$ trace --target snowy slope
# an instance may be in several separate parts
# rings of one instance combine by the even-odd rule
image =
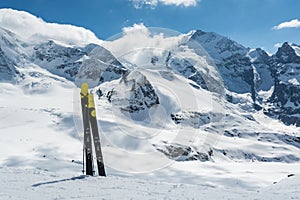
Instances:
[[[88,200],[95,199],[182,199],[269,199],[279,200],[284,199],[298,199],[299,197],[295,191],[299,191],[299,180],[298,176],[285,177],[283,180],[266,188],[253,190],[237,189],[233,191],[227,188],[214,187],[209,185],[204,184],[200,186],[186,184],[182,184],[166,182],[158,182],[136,178],[130,178],[115,176],[110,176],[105,178],[97,177],[97,178],[81,176],[71,176],[61,175],[51,172],[40,170],[28,170],[4,167],[6,168],[0,168],[0,177],[2,181],[0,185],[1,187],[0,195],[1,199],[21,199],[25,200],[46,199],[84,199]],[[9,187],[13,181],[19,188]]]
[[[250,199],[267,197],[281,199],[286,190],[291,192],[291,197],[299,197],[298,187],[284,188],[298,182],[295,177],[273,185],[290,174],[300,174],[300,127],[284,125],[281,121],[265,115],[265,110],[258,110],[253,107],[253,93],[258,93],[260,98],[268,98],[275,94],[271,87],[272,81],[266,83],[265,78],[273,77],[268,64],[269,59],[261,50],[252,51],[232,41],[214,33],[194,32],[177,36],[164,34],[155,35],[144,26],[134,27],[115,40],[99,44],[88,44],[75,38],[54,37],[44,32],[36,35],[24,36],[21,28],[12,27],[1,20],[13,13],[28,21],[34,27],[37,19],[27,13],[4,9],[0,11],[0,48],[0,96],[0,132],[1,136],[0,171],[4,190],[0,190],[0,195],[5,199],[14,198],[36,199],[42,195],[45,199],[64,198],[95,199],[101,197],[108,199],[124,198],[145,199],[193,199],[210,198]],[[95,99],[99,128],[108,178],[80,177],[82,166],[82,128],[79,87],[83,81],[88,81],[91,86],[91,92],[95,93],[100,88],[105,95],[99,99]],[[298,70],[294,80],[290,71],[277,75],[284,84],[297,86]],[[254,78],[256,67],[257,81],[246,79],[250,68]],[[54,28],[46,22],[38,21],[43,27]],[[80,29],[63,26],[63,30],[75,31]],[[263,106],[269,104],[268,100],[264,99],[258,102]],[[298,64],[283,63],[297,70]],[[201,42],[211,57],[198,46]],[[119,52],[118,46],[127,48],[126,52]],[[298,98],[282,95],[291,99],[293,104]],[[291,59],[284,55],[283,62]],[[16,187],[21,188],[19,192],[14,192]],[[233,81],[238,77],[238,85]],[[90,193],[81,193],[86,190]]]
[[[253,79],[250,78],[253,76],[251,63],[249,59],[245,56],[249,50],[246,48],[230,39],[215,33],[207,33],[199,30],[194,32],[193,32],[187,44],[189,47],[194,48],[194,44],[197,43],[201,45],[207,52],[210,55],[217,66],[220,74],[223,80],[225,85],[229,90],[234,92],[241,93],[251,92]]]

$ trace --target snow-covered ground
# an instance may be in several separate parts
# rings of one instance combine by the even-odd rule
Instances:
[[[24,85],[12,85],[8,83],[1,83],[0,116],[1,122],[0,131],[1,135],[0,170],[1,187],[0,194],[1,199],[166,199],[283,199],[296,199],[300,197],[300,182],[296,177],[286,178],[290,174],[299,174],[300,168],[299,162],[260,162],[242,159],[233,161],[216,154],[214,159],[208,162],[192,161],[179,162],[169,159],[163,154],[152,148],[152,144],[162,140],[177,140],[172,133],[185,130],[187,134],[205,133],[192,128],[172,126],[166,122],[164,127],[134,122],[117,114],[105,98],[96,101],[105,162],[108,178],[81,176],[82,164],[81,122],[78,116],[80,112],[78,91],[72,83],[62,78],[56,77],[58,79],[45,79],[49,86],[42,94],[30,93],[31,89],[24,89]],[[239,154],[239,149],[258,150],[256,154],[261,154],[264,150],[274,149],[277,144],[270,143],[269,147],[262,142],[247,138],[235,138],[220,136],[212,147],[226,149],[235,149],[235,154]],[[268,131],[272,125],[274,131],[292,132],[295,128],[285,126],[257,112],[253,116],[264,125]],[[286,151],[299,152],[298,148],[278,143],[277,147]],[[203,144],[201,138],[194,137],[193,146]],[[179,133],[181,139],[187,138]],[[267,156],[273,152],[265,152]],[[280,154],[277,149],[274,153]]]
[[[276,200],[287,199],[299,199],[300,181],[298,176],[285,177],[284,179],[267,187],[256,189],[226,187],[218,187],[207,184],[198,184],[198,185],[182,183],[175,183],[163,181],[154,181],[150,179],[144,179],[133,177],[126,177],[110,175],[107,177],[88,177],[81,175],[69,176],[39,169],[25,169],[1,167],[0,170],[1,187],[0,194],[1,199],[25,200],[52,199],[83,199],[87,200],[98,199],[258,199],[272,199]]]
[[[226,102],[224,85],[213,65],[209,60],[186,45],[178,46],[178,42],[189,35],[166,38],[162,35],[152,37],[145,26],[129,28],[124,37],[104,44],[113,54],[101,47],[93,44],[83,47],[88,42],[102,43],[87,30],[57,24],[50,26],[27,13],[3,10],[23,20],[34,22],[30,25],[46,29],[38,35],[22,34],[18,36],[6,30],[0,29],[2,35],[0,57],[1,61],[0,78],[0,199],[245,199],[300,199],[300,183],[299,179],[300,167],[300,128],[295,126],[287,126],[278,120],[273,119],[254,109],[250,93],[237,93],[226,91],[232,100]],[[82,125],[79,89],[75,86],[74,81],[83,81],[85,77],[100,87],[105,95],[100,99],[95,99],[104,160],[107,177],[87,177],[82,175]],[[238,46],[238,52],[243,52],[247,49],[211,32],[210,36],[217,39],[208,51],[216,51],[217,43],[222,42]],[[83,42],[81,37],[69,38],[62,34],[54,35],[46,30],[56,27],[60,32],[75,31],[77,36],[88,34]],[[136,49],[126,52],[118,48],[120,44],[125,50],[128,46],[128,37],[134,40],[131,45]],[[208,90],[202,88],[200,71],[204,75]],[[4,27],[14,32],[22,32],[22,26],[18,29],[13,29],[6,22]],[[270,96],[274,89],[268,88],[260,96]],[[148,40],[144,43],[150,48],[138,46],[142,43],[133,39]],[[129,109],[132,104],[142,109],[138,112]],[[200,39],[206,39],[205,32],[198,32]],[[136,38],[135,28],[143,37]],[[100,81],[100,76],[106,73],[107,77],[103,77],[104,83]],[[107,65],[105,58],[109,60],[114,65]],[[223,56],[229,56],[228,48]],[[83,78],[78,80],[77,71]],[[219,56],[214,52],[210,52],[212,56]],[[160,43],[159,49],[153,48]],[[110,72],[107,66],[114,68]],[[92,88],[94,93],[99,88]]]

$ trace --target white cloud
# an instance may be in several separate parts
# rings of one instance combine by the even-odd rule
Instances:
[[[278,29],[291,28],[299,28],[300,26],[300,21],[297,19],[293,19],[293,20],[286,22],[281,23],[278,25],[273,27],[273,29],[280,30]]]
[[[282,43],[277,43],[273,45],[275,46],[273,47],[278,48],[282,46]]]
[[[103,46],[109,50],[118,58],[122,58],[129,61],[134,64],[145,63],[143,59],[148,58],[154,55],[159,55],[165,51],[163,50],[169,50],[177,46],[181,42],[185,35],[172,30],[155,28],[148,28],[142,24],[135,24],[132,26],[123,28],[123,32],[111,41],[104,41]]]
[[[187,7],[192,6],[196,6],[197,4],[197,0],[160,0],[160,2],[166,5],[171,5],[182,6]]]
[[[41,40],[55,40],[63,42],[67,44],[76,45],[84,45],[88,43],[99,43],[102,41],[97,38],[93,32],[84,28],[71,25],[64,25],[53,23],[48,23],[39,18],[28,13],[23,11],[19,11],[10,9],[0,9],[0,27],[9,30],[14,33],[28,40],[36,41]]]
[[[133,4],[136,9],[140,9],[144,7],[156,8],[155,7],[157,6],[158,0],[129,0],[132,1]]]
[[[155,8],[158,4],[159,3],[165,5],[170,5],[181,6],[185,7],[196,6],[199,0],[130,0],[128,1],[132,1],[133,4],[136,9],[140,9],[146,7]]]

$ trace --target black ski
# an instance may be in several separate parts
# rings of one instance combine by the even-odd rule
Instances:
[[[84,137],[84,144],[83,146],[85,154],[86,160],[85,165],[86,163],[86,175],[90,175],[93,176],[93,166],[92,149],[92,145],[90,127],[89,118],[88,99],[88,85],[87,83],[83,83],[81,87],[81,94],[80,92],[81,97],[82,117],[83,117]]]
[[[95,150],[97,160],[98,172],[99,176],[106,176],[104,165],[103,157],[101,147],[100,139],[98,129],[96,114],[95,106],[94,102],[94,98],[93,94],[89,94],[88,97],[89,118],[90,123],[92,132]]]

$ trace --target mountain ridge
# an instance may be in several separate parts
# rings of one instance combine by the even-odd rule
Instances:
[[[78,87],[83,82],[88,82],[90,86],[96,90],[102,89],[105,97],[99,100],[106,106],[115,104],[112,109],[117,118],[122,123],[117,125],[127,130],[130,123],[154,127],[167,127],[182,131],[180,127],[187,127],[189,133],[195,130],[210,135],[215,139],[224,134],[227,138],[242,139],[249,137],[256,141],[266,141],[263,136],[267,131],[273,139],[283,145],[297,143],[298,137],[289,133],[283,134],[268,128],[258,128],[263,126],[261,113],[283,122],[288,125],[300,126],[298,91],[300,87],[297,83],[299,75],[298,56],[296,52],[297,45],[284,43],[275,55],[269,55],[262,49],[249,49],[228,38],[215,33],[207,33],[203,31],[195,31],[190,34],[184,35],[181,42],[173,44],[171,48],[140,48],[125,52],[123,56],[115,57],[113,52],[99,44],[73,45],[66,44],[62,41],[49,40],[36,42],[26,41],[7,31],[2,32],[0,47],[6,51],[0,51],[3,65],[1,69],[13,69],[18,83],[30,93],[45,93],[52,90],[57,81],[69,84],[70,81]],[[196,158],[202,161],[213,161],[212,155],[217,159],[253,159],[263,162],[297,162],[299,158],[288,151],[282,155],[271,155],[267,158],[259,153],[239,149],[239,154],[222,147],[213,147],[214,141],[209,141],[206,147],[201,148],[182,143],[175,142],[170,144],[155,140],[151,145],[159,152],[163,152],[173,159],[171,153],[161,149],[174,149],[187,155],[193,155],[197,154]],[[4,82],[11,79],[9,70],[2,70],[0,80]],[[122,122],[122,117],[127,117],[130,122]],[[179,160],[191,160],[190,156]],[[201,155],[210,155],[204,159]],[[245,120],[246,126],[240,123]],[[112,120],[107,115],[107,121]],[[131,143],[141,143],[135,140]]]
[[[205,32],[200,30],[192,31],[188,41],[180,45],[189,45],[190,41],[195,41],[205,49],[215,63],[227,90],[231,92],[240,93],[250,93],[255,109],[262,109],[267,106],[263,104],[285,104],[290,100],[297,108],[298,102],[294,99],[297,97],[283,99],[283,96],[292,96],[292,94],[283,94],[279,92],[283,88],[290,91],[297,91],[297,86],[287,81],[283,84],[283,79],[292,79],[292,74],[296,74],[295,80],[299,81],[298,75],[299,67],[293,65],[300,63],[300,57],[297,53],[299,49],[298,45],[284,42],[273,55],[269,55],[263,50],[259,48],[254,49],[247,48],[228,38],[212,32]],[[14,63],[21,59],[28,59],[35,64],[43,66],[51,72],[64,77],[75,82],[75,77],[79,72],[84,75],[78,75],[76,82],[80,83],[80,77],[84,76],[89,73],[88,71],[79,71],[82,65],[99,65],[103,61],[104,65],[102,71],[97,73],[96,77],[100,77],[97,84],[92,82],[96,79],[91,77],[90,85],[97,86],[102,82],[119,78],[128,70],[107,50],[99,45],[88,45],[84,48],[80,47],[63,46],[51,40],[45,43],[34,46],[33,55],[28,55],[24,52],[19,52],[23,47],[28,48],[25,43],[20,41],[15,34],[2,28],[1,59],[2,67],[0,72],[8,75],[7,80],[11,79],[15,74],[19,72]],[[298,113],[298,108],[294,109],[290,107],[287,109],[282,105],[278,106],[274,105],[272,109],[265,109],[265,113],[281,120],[287,124],[294,124],[300,127],[300,118],[294,115]],[[197,83],[201,87],[208,89],[204,82],[203,75],[197,69],[189,69],[193,73],[188,75],[191,80]],[[275,87],[273,93],[269,99],[265,99],[257,94],[261,91],[266,91],[271,89],[271,87]],[[189,68],[195,66],[185,59],[186,64],[179,63],[175,64],[181,66],[188,64]],[[285,65],[288,65],[293,73],[282,70]],[[100,75],[103,71],[110,70],[104,77]],[[177,68],[178,73],[187,73]],[[50,63],[61,63],[55,67]],[[4,53],[2,48],[5,48],[6,53]],[[92,59],[88,59],[89,53]],[[57,60],[60,56],[61,61]],[[150,60],[153,63],[155,59]],[[31,56],[30,59],[25,57]],[[11,61],[10,57],[15,60]],[[94,52],[99,49],[97,53]],[[99,58],[101,62],[98,62]]]

